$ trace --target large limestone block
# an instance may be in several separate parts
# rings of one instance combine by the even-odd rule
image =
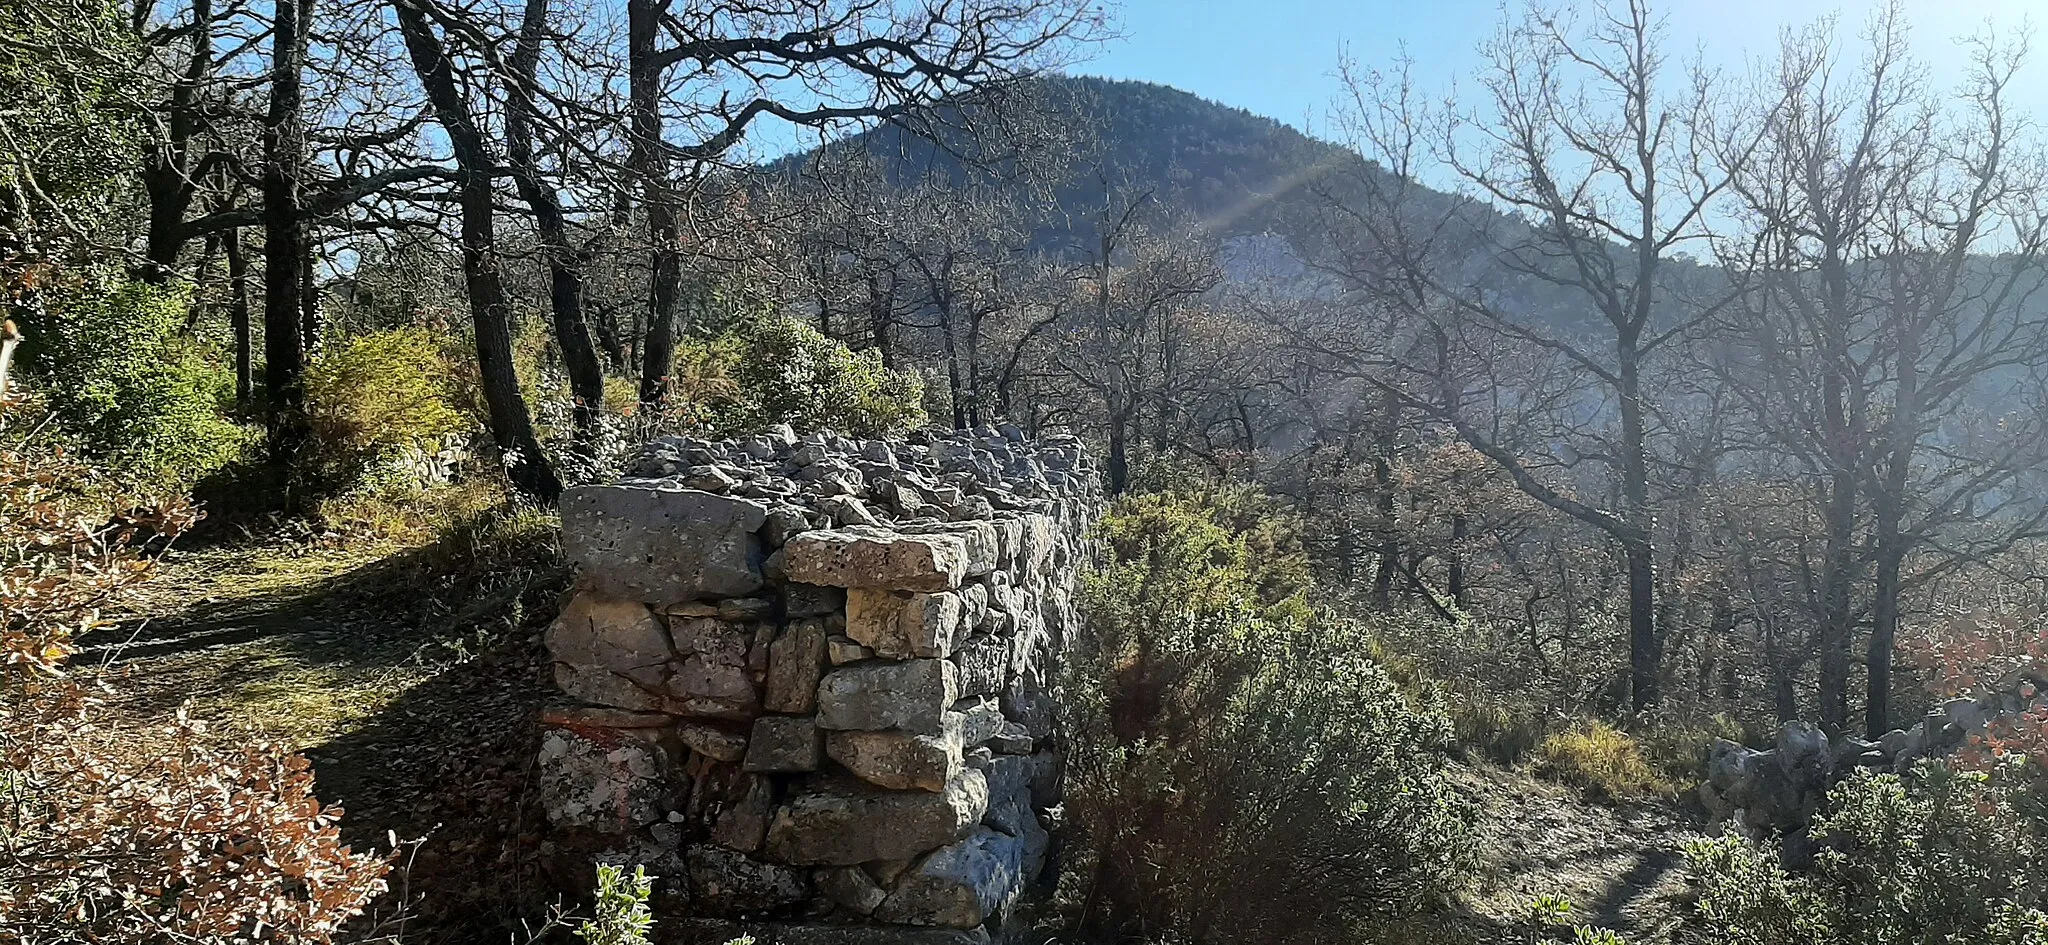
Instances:
[[[760,712],[760,698],[749,672],[748,658],[757,628],[709,617],[675,617],[670,618],[670,636],[677,657],[665,682],[665,710],[679,714],[743,720],[752,718]]]
[[[575,593],[545,634],[544,641],[552,658],[560,662],[599,668],[622,674],[660,666],[673,656],[669,637],[659,618],[646,605],[586,591]]]
[[[919,659],[893,663],[887,662],[862,663],[839,668],[825,676],[818,689],[818,726],[834,730],[873,730],[896,729],[919,734],[941,734],[947,710],[958,698],[958,669],[949,660]]]
[[[999,693],[1004,687],[1012,657],[1010,644],[1005,638],[991,635],[978,635],[970,638],[957,649],[951,659],[959,666],[960,691],[964,695],[978,695]]]
[[[897,731],[834,731],[827,734],[825,748],[826,754],[864,780],[886,788],[942,791],[962,768],[962,713],[948,713],[943,732],[933,736]]]
[[[970,559],[967,540],[956,534],[908,535],[877,527],[858,526],[843,529],[810,531],[794,537],[784,547],[784,575],[793,582],[853,588],[858,587],[919,591],[947,590],[958,587],[968,572]]]
[[[777,811],[767,836],[768,856],[785,863],[804,865],[850,865],[879,860],[907,859],[966,837],[986,813],[988,798],[986,781],[980,772],[964,768],[941,792],[897,791],[822,790],[798,795]]]
[[[1026,841],[982,827],[963,840],[932,853],[897,882],[896,888],[874,913],[878,920],[903,924],[965,928],[977,927],[1013,901],[1025,882]]]
[[[796,714],[809,713],[815,709],[817,689],[825,667],[828,635],[823,621],[815,618],[793,622],[770,646],[764,705],[769,711]]]
[[[693,490],[677,490],[628,485],[592,485],[568,489],[561,501],[564,554],[579,567],[586,585],[616,597],[662,603],[717,597],[743,597],[763,587],[762,562],[765,554],[756,533],[765,523],[767,508],[763,503]]]
[[[965,607],[961,596],[950,592],[924,593],[857,588],[848,591],[847,636],[873,649],[877,655],[892,659],[920,657],[944,658],[950,655],[964,621]]]

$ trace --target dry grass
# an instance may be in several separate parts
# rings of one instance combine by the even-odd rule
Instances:
[[[1596,798],[1617,800],[1673,796],[1680,787],[1660,774],[1636,737],[1600,720],[1588,720],[1544,738],[1533,753],[1533,770],[1538,776],[1577,787]]]

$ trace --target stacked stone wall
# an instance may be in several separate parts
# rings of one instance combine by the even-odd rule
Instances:
[[[541,787],[555,845],[569,860],[643,864],[657,879],[656,913],[670,931],[704,926],[684,919],[772,921],[770,939],[855,941],[892,928],[897,942],[914,926],[949,942],[982,940],[1046,868],[1061,776],[1054,734],[1057,660],[1075,623],[1074,602],[1086,531],[1100,510],[1099,486],[1078,441],[1064,436],[1028,443],[1015,428],[989,428],[884,441],[778,431],[745,440],[664,439],[646,446],[619,482],[570,490],[562,504],[564,548],[578,568],[578,585],[546,639],[562,701],[543,715]]]

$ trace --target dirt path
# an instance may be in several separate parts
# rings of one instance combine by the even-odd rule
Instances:
[[[1482,870],[1471,899],[1472,909],[1498,921],[1514,921],[1533,897],[1550,894],[1571,899],[1577,921],[1623,933],[1633,944],[1672,942],[1690,893],[1683,856],[1684,844],[1698,833],[1682,812],[1667,804],[1646,802],[1611,805],[1587,802],[1573,789],[1491,766],[1461,769],[1461,787],[1480,802]]]
[[[88,638],[75,665],[96,666],[112,683],[111,711],[133,720],[161,719],[183,707],[231,740],[252,733],[274,738],[312,758],[321,800],[344,807],[343,830],[352,843],[384,850],[399,838],[405,866],[393,879],[401,891],[382,907],[380,921],[404,914],[406,943],[505,942],[512,928],[543,913],[549,899],[537,871],[541,838],[530,802],[533,716],[544,691],[534,621],[547,607],[560,569],[522,569],[494,587],[446,577],[448,549],[391,547],[355,552],[276,546],[173,551],[118,626]]]

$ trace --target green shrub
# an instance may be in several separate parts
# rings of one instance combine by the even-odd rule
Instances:
[[[1635,737],[1601,720],[1587,720],[1547,737],[1535,749],[1535,773],[1539,776],[1575,786],[1597,797],[1620,799],[1674,792],[1675,787],[1658,776]]]
[[[1943,765],[1925,765],[1907,776],[1858,774],[1836,786],[1810,832],[1818,850],[1808,871],[1793,875],[1780,866],[1773,849],[1735,838],[1698,841],[1687,850],[1701,884],[1699,907],[1708,941],[1740,945],[1810,942],[1816,945],[1908,945],[1947,942],[1993,945],[2042,945],[2048,937],[2048,851],[2043,845],[2045,818],[2039,790],[2006,772],[1993,775],[1952,771]]]
[[[445,352],[440,338],[424,328],[398,328],[372,332],[326,348],[308,365],[303,378],[306,408],[313,447],[309,458],[312,474],[325,489],[344,490],[397,459],[406,448],[434,449],[443,438],[469,430],[475,425],[463,409],[462,372]]]
[[[630,875],[616,865],[598,865],[594,916],[580,925],[575,934],[589,945],[647,945],[653,918],[648,904],[653,881],[646,873],[644,867],[636,866]]]
[[[23,346],[23,368],[46,397],[62,426],[80,440],[84,449],[139,480],[171,488],[185,488],[235,460],[254,439],[253,433],[226,417],[234,387],[232,371],[214,361],[184,329],[189,300],[185,289],[144,284],[103,270],[93,270],[77,282],[45,291],[48,317],[28,327]]]
[[[770,315],[738,319],[730,328],[710,338],[685,339],[679,347],[671,380],[674,395],[666,416],[652,419],[656,424],[704,430],[719,435],[746,433],[785,421],[800,431],[830,430],[860,437],[885,436],[924,425],[922,383],[914,373],[886,369],[874,351],[856,352],[804,322]]]
[[[1367,653],[1362,631],[1311,610],[1305,562],[1278,516],[1250,516],[1260,505],[1243,492],[1141,496],[1120,501],[1099,527],[1111,559],[1083,585],[1087,625],[1069,658],[1066,683],[1072,736],[1067,803],[1081,851],[1065,881],[1076,920],[1088,934],[1203,943],[1340,940],[1372,919],[1412,910],[1437,898],[1469,862],[1468,813],[1441,776],[1448,726],[1438,714],[1411,704]]]

